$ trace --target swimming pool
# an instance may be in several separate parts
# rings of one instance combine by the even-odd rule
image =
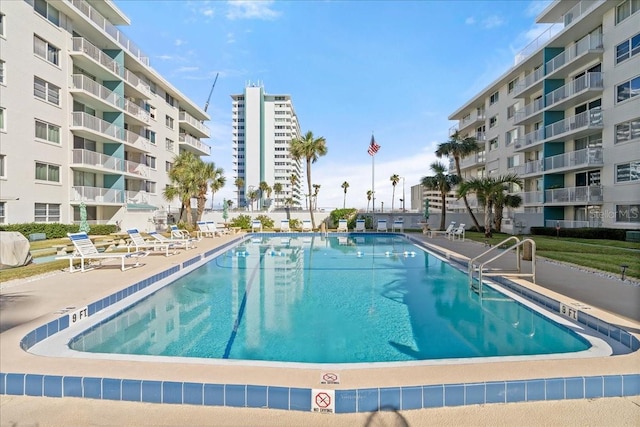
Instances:
[[[534,355],[578,352],[590,348],[589,342],[565,326],[551,321],[538,312],[487,286],[480,295],[469,288],[466,275],[442,259],[422,250],[400,235],[253,237],[217,256],[202,266],[72,339],[71,349],[87,352],[198,358],[313,363],[350,363],[395,362],[461,358]]]

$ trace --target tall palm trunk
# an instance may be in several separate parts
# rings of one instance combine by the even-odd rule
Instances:
[[[485,230],[484,235],[485,233],[485,237],[490,238],[492,237],[491,224],[491,219],[493,207],[493,201],[490,199],[486,201],[485,210],[485,217],[484,222]]]
[[[462,198],[466,208],[476,228],[476,231],[479,231],[481,227],[471,208],[467,199],[466,193]],[[454,159],[455,164],[457,173],[460,178],[461,179],[462,179],[460,163],[460,158],[456,156]]]
[[[307,157],[306,161],[307,173],[307,182],[308,186],[309,198],[311,199],[311,194],[312,194],[311,189],[312,189],[311,178],[311,158]],[[314,216],[313,211],[313,205],[311,200],[310,200],[309,199],[310,215],[310,216],[312,224],[312,229],[316,228]]]
[[[440,224],[440,230],[445,230],[446,216],[446,193],[441,193],[442,210]]]

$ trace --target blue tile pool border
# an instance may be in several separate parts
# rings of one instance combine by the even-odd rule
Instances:
[[[206,406],[257,407],[311,412],[312,389],[290,387],[244,384],[223,384],[49,375],[0,372],[0,395],[21,395],[55,397],[77,397],[107,400],[119,400],[174,404],[185,404]],[[420,386],[393,387],[335,390],[335,413],[349,413],[396,409],[402,410],[480,404],[610,397],[640,396],[640,373],[613,375],[546,378],[523,380],[446,384],[432,384]],[[290,237],[313,236],[314,233],[254,233],[238,238],[149,277],[88,305],[88,317],[147,287],[203,260],[221,253],[231,246],[254,237]],[[582,311],[578,311],[578,322],[588,328],[608,336],[633,351],[640,349],[640,341],[628,332]],[[67,314],[31,331],[20,342],[21,348],[26,351],[39,342],[69,327],[71,314]],[[503,278],[495,277],[495,281],[521,296],[558,313],[560,302]],[[437,253],[421,241],[410,236],[405,236],[414,244]],[[332,235],[365,235],[371,233],[332,233]]]

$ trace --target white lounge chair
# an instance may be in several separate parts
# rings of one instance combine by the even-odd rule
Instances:
[[[190,234],[187,230],[179,229],[176,225],[172,225],[170,226],[171,234],[171,238],[174,239],[183,239],[190,238]]]
[[[206,223],[208,227],[209,230],[214,232],[214,234],[220,236],[218,235],[228,234],[231,232],[228,228],[221,224],[219,224],[213,221],[207,221]]]
[[[177,253],[178,246],[171,243],[162,243],[158,241],[146,241],[137,229],[128,229],[127,232],[129,236],[130,241],[127,245],[127,252],[131,252],[132,249],[135,249],[135,253],[146,249],[153,250],[164,250],[165,256],[169,256]]]
[[[289,232],[291,231],[289,221],[288,219],[282,219],[280,223],[280,231],[283,232]]]
[[[430,237],[434,237],[440,234],[444,235],[448,237],[449,233],[454,229],[456,222],[454,221],[453,220],[445,230],[433,230],[429,231],[429,235]]]
[[[252,232],[257,231],[262,231],[262,224],[260,220],[252,220],[251,226],[251,230]]]
[[[120,259],[121,263],[121,270],[124,271],[132,268],[142,266],[139,262],[139,258],[147,256],[148,252],[121,253],[115,252],[103,253],[99,252],[86,233],[81,232],[77,233],[66,233],[73,244],[75,249],[73,255],[55,258],[58,259],[69,259],[69,271],[74,272],[79,271],[84,272],[92,270],[94,268],[85,268],[85,261],[92,260],[99,260],[100,262],[105,259]],[[135,259],[135,265],[125,265],[125,259]],[[80,268],[78,269],[73,267],[73,261],[80,259]]]
[[[386,232],[388,231],[387,226],[387,220],[378,220],[377,225],[377,231],[380,232]]]
[[[216,235],[215,231],[210,228],[209,224],[204,221],[197,221],[196,224],[198,228],[197,233],[197,237],[200,239],[204,237],[213,237]]]
[[[459,239],[463,241],[465,240],[465,224],[461,222],[458,227],[453,229],[448,235],[448,238],[451,240]]]
[[[302,224],[301,231],[304,232],[312,232],[312,224],[311,220],[305,219],[306,220],[302,220]]]
[[[348,232],[348,223],[346,219],[340,219],[338,224],[337,231],[338,232]]]
[[[357,219],[356,222],[355,232],[365,232],[366,230],[366,223],[364,219]]]
[[[182,239],[170,239],[159,233],[153,231],[148,233],[150,237],[161,243],[169,244],[173,244],[177,247],[186,249],[186,250],[190,249],[195,248],[197,243],[198,239],[194,238]]]
[[[398,231],[403,232],[404,227],[404,223],[403,220],[399,219],[397,219],[393,221],[392,227],[392,231]]]

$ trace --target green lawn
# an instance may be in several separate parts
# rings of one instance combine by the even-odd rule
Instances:
[[[565,262],[589,268],[613,273],[617,275],[621,273],[621,265],[628,265],[625,275],[635,278],[640,278],[640,243],[610,240],[603,240],[568,238],[558,238],[547,236],[522,236],[528,238],[532,238],[536,243],[536,251],[537,255],[558,261]],[[470,239],[482,242],[489,240],[491,244],[497,244],[510,236],[503,234],[494,234],[493,239],[486,239],[483,233],[467,232],[466,237]]]

